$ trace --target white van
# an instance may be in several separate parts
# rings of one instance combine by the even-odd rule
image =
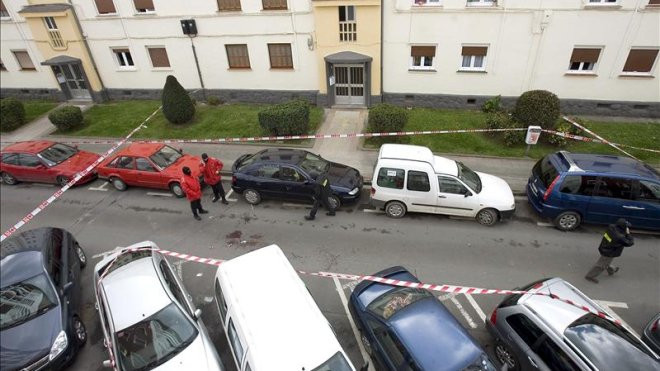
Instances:
[[[225,262],[218,268],[214,282],[215,297],[222,323],[238,370],[243,371],[292,371],[296,370],[319,371],[355,371],[346,354],[340,345],[329,323],[320,310],[304,284],[281,250],[277,245],[270,245]]]
[[[460,162],[434,155],[428,147],[394,144],[384,144],[380,149],[371,186],[371,204],[380,209],[384,209],[387,215],[394,218],[401,218],[408,212],[418,212],[473,217],[482,225],[494,225],[497,221],[511,217],[515,211],[515,202],[511,188],[503,179],[487,174],[473,171]]]

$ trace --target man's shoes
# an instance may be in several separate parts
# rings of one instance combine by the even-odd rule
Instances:
[[[203,220],[202,219],[199,215],[194,215],[194,219],[195,219],[199,221]]]
[[[306,220],[310,221],[315,219],[316,218],[309,215],[306,215],[305,217],[305,221]]]
[[[598,283],[600,282],[595,278],[594,278],[586,276],[585,279],[593,283],[599,284]]]
[[[608,275],[612,276],[615,273],[619,271],[619,267],[608,267],[607,270]]]
[[[207,210],[203,210],[203,209],[198,212],[202,214],[206,214],[209,212]]]
[[[222,204],[228,205],[229,204],[227,200],[225,199],[223,199],[222,202]]]
[[[219,199],[219,197],[215,196],[214,196],[212,200],[213,203],[217,202]]]
[[[326,215],[329,216],[334,216],[336,215],[335,212],[327,212]]]

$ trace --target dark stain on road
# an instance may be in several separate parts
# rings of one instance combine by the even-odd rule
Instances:
[[[541,246],[540,243],[536,240],[534,240],[534,241],[530,243],[533,247],[538,248],[542,247]]]
[[[136,206],[130,206],[125,209],[127,209],[132,210],[138,212],[153,212],[157,213],[178,214],[182,214],[182,211],[178,210],[172,210],[164,208],[147,208]]]
[[[367,232],[375,231],[377,229],[375,228],[363,228],[362,231]]]
[[[504,239],[502,238],[495,238],[497,239],[493,239],[493,241],[500,243],[504,242]]]
[[[380,232],[382,234],[391,234],[391,232],[385,229],[381,229]]]
[[[240,239],[242,235],[242,231],[238,230],[236,230],[226,235],[226,239]]]
[[[249,238],[254,239],[259,239],[263,238],[263,235],[259,234],[254,234],[249,236],[251,237]]]

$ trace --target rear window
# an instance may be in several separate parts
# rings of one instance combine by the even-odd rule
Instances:
[[[378,173],[377,180],[377,185],[381,187],[399,189],[403,189],[405,173],[403,169],[387,168],[381,168]]]
[[[385,319],[389,318],[402,309],[422,299],[433,296],[426,290],[402,287],[398,287],[385,293],[371,303],[369,305],[367,309]]]
[[[498,308],[508,307],[517,304],[519,299],[524,294],[513,294],[506,297],[500,304]],[[533,288],[537,288],[541,286],[541,285],[550,278],[543,278],[533,282],[524,286],[517,288],[515,288],[511,291],[527,291]]]
[[[152,253],[151,249],[145,248],[146,249],[134,251],[121,253],[117,258],[110,262],[99,271],[99,275],[109,274],[113,271],[133,261],[141,259],[147,257],[151,257]]]
[[[550,160],[550,155],[543,158],[536,163],[532,170],[532,174],[539,179],[546,188],[550,186],[553,181],[559,174],[558,170],[555,167]]]

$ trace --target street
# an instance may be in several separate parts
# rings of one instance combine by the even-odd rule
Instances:
[[[473,220],[411,213],[398,221],[368,207],[368,188],[363,189],[362,198],[356,205],[342,207],[334,218],[320,212],[315,221],[304,221],[309,205],[269,199],[256,206],[249,205],[238,194],[229,194],[230,205],[211,203],[210,189],[204,189],[203,206],[210,211],[201,222],[192,218],[187,200],[174,198],[169,192],[132,188],[120,193],[100,179],[68,191],[23,229],[52,226],[65,228],[74,234],[87,254],[90,264],[85,270],[83,321],[87,327],[89,339],[70,370],[101,370],[106,355],[92,293],[92,266],[117,246],[125,246],[144,240],[152,240],[164,249],[210,258],[229,259],[270,244],[278,244],[296,269],[311,272],[322,271],[355,274],[371,274],[391,266],[403,265],[424,282],[504,289],[520,286],[543,277],[562,277],[602,304],[638,333],[653,315],[660,310],[660,287],[659,236],[652,234],[636,234],[636,243],[614,262],[622,269],[614,277],[602,276],[600,284],[588,283],[583,277],[598,257],[597,248],[604,226],[585,226],[572,233],[560,232],[536,217],[524,198],[518,197],[516,215],[513,220],[485,228]],[[356,282],[302,275],[303,279],[356,367],[360,367],[369,358],[361,350],[345,304]],[[215,267],[169,257],[203,315],[204,321],[228,370],[235,370],[218,317],[212,286]],[[492,340],[485,329],[484,322],[503,297],[495,295],[452,295],[436,293],[445,305],[491,354]],[[41,184],[21,184],[9,186],[2,184],[0,188],[1,203],[1,226],[4,231],[54,192],[56,186]],[[231,187],[224,181],[227,192]]]

